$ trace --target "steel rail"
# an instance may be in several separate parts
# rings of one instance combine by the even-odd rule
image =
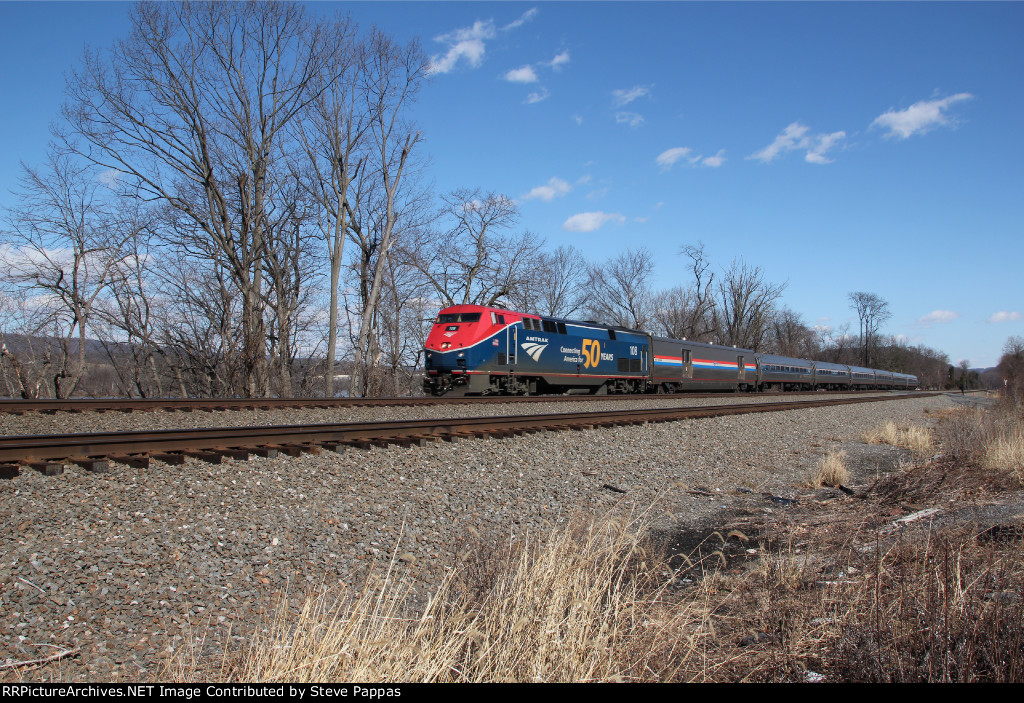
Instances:
[[[682,398],[736,397],[736,391],[711,393],[684,393],[657,395],[627,394],[598,395],[500,396],[400,397],[380,398],[268,398],[248,399],[226,398],[200,399],[163,398],[137,399],[105,399],[87,398],[31,400],[13,399],[0,399],[0,413],[19,414],[30,412],[52,413],[63,412],[75,413],[88,412],[149,412],[159,410],[189,412],[196,411],[211,412],[235,410],[401,406],[422,406],[452,404],[528,403],[563,401],[604,401],[641,399],[660,400]],[[823,391],[792,391],[742,394],[737,397],[761,397],[812,395],[822,396]],[[828,394],[882,393],[895,392],[890,390],[872,390],[862,391],[846,390]]]
[[[335,449],[351,446],[370,446],[376,443],[407,444],[474,436],[499,435],[557,429],[581,429],[594,427],[658,422],[759,412],[774,412],[939,395],[932,394],[899,395],[689,407],[653,408],[611,411],[388,421],[245,427],[224,427],[195,429],[14,436],[0,437],[0,464],[43,462],[58,460],[94,465],[100,459],[129,460],[147,456],[163,459],[194,454],[207,459],[226,455],[237,456],[262,450],[318,451],[322,448]]]

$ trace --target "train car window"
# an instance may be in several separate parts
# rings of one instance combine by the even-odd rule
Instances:
[[[497,323],[503,325],[505,324],[505,320],[503,314],[498,314],[497,317]]]
[[[608,331],[610,340],[616,340],[616,334],[614,330],[609,329]]]
[[[440,314],[435,322],[442,324],[451,323],[463,323],[476,322],[480,320],[481,314],[479,313],[447,313],[445,314]]]
[[[543,331],[550,333],[554,333],[557,332],[557,328],[555,322],[548,320],[543,320],[542,325],[543,323]]]
[[[563,335],[567,334],[567,332],[566,327],[564,323],[559,322],[558,324],[557,322],[557,327],[558,333]]]

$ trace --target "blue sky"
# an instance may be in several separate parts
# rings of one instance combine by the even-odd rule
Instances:
[[[1020,282],[1024,248],[1024,41],[1024,3],[438,3],[321,3],[311,4],[312,12],[348,11],[364,27],[375,23],[401,40],[419,37],[436,70],[414,109],[430,162],[427,177],[439,192],[465,186],[503,192],[521,203],[521,224],[554,245],[573,244],[596,261],[644,245],[656,255],[655,288],[668,287],[686,278],[680,247],[702,240],[715,265],[726,266],[737,256],[761,267],[770,282],[789,281],[782,301],[812,324],[858,327],[846,297],[850,291],[873,291],[889,301],[893,316],[884,330],[980,366],[994,365],[1007,336],[1024,334],[1024,293]],[[20,161],[39,163],[62,98],[64,71],[76,63],[86,43],[102,48],[127,32],[127,3],[0,3],[0,95],[0,204],[10,203]]]

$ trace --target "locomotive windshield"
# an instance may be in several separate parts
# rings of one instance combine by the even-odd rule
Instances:
[[[474,313],[452,313],[440,314],[435,322],[439,324],[452,323],[463,323],[476,322],[480,320],[481,315],[478,311]]]

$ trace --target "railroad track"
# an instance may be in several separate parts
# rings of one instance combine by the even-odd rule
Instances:
[[[761,412],[773,412],[940,395],[936,393],[786,401],[694,407],[680,407],[526,415],[274,426],[203,428],[199,429],[14,436],[0,437],[0,477],[15,477],[25,465],[48,475],[60,474],[69,462],[95,472],[107,472],[112,461],[145,468],[154,460],[175,464],[182,464],[188,456],[218,464],[224,458],[248,459],[252,455],[271,457],[281,454],[292,455],[391,445],[409,446],[477,437],[506,437],[541,431],[576,430]]]
[[[203,399],[154,398],[148,399],[106,399],[80,398],[57,400],[22,400],[18,399],[0,400],[0,413],[19,415],[33,412],[51,414],[62,412],[74,413],[91,412],[120,412],[125,413],[163,411],[196,412],[213,412],[237,410],[268,410],[279,409],[414,406],[456,404],[527,403],[561,401],[605,401],[616,400],[730,397],[738,395],[733,392],[716,393],[686,393],[662,395],[616,395],[492,396],[353,398],[274,398],[240,399],[225,398]],[[759,397],[814,395],[820,397],[825,394],[819,390],[798,392],[774,392],[755,394]],[[841,391],[836,394],[877,393],[888,391]]]

